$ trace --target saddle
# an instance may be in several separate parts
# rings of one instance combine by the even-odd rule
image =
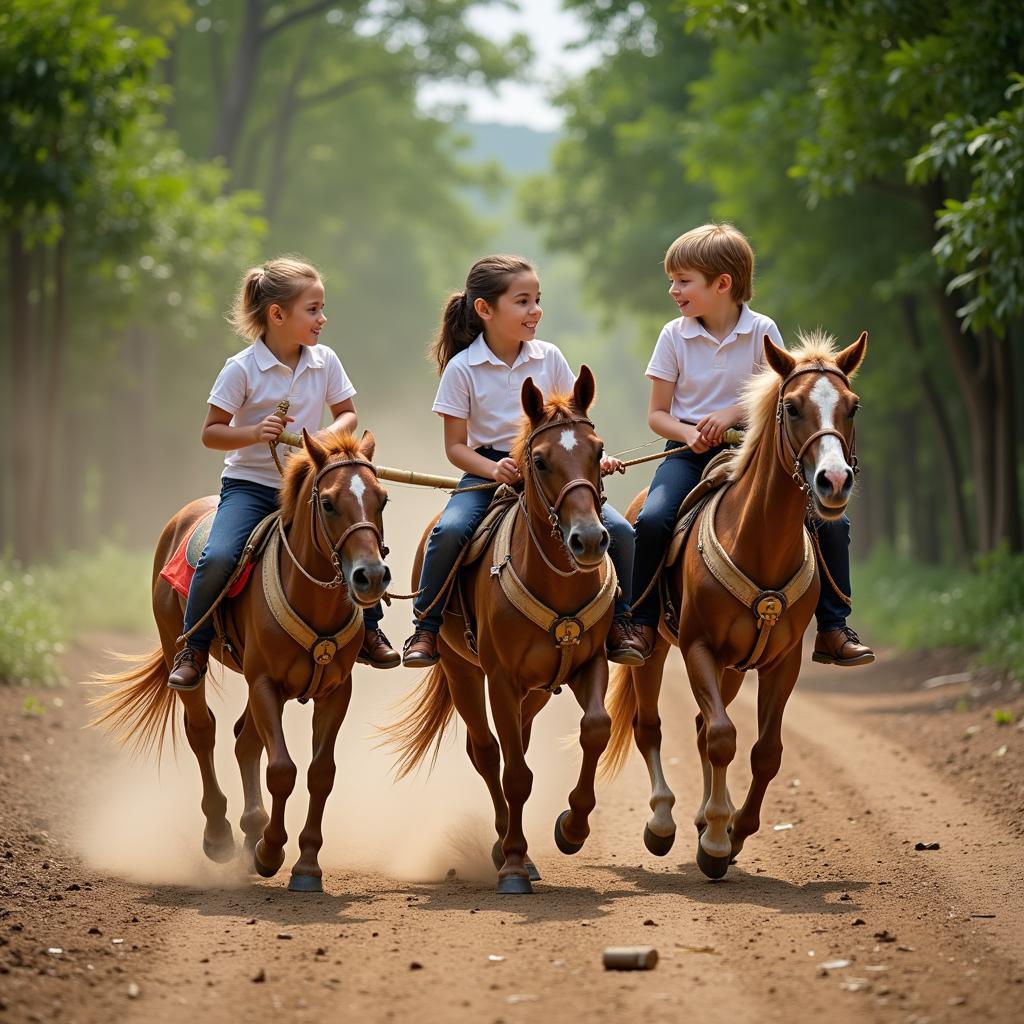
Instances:
[[[197,520],[160,571],[160,576],[182,597],[187,598],[191,582],[209,537],[216,509],[214,508]],[[276,511],[260,522],[251,533],[233,570],[223,593],[223,597],[234,597],[244,589],[248,582],[255,564],[263,550],[280,513]]]

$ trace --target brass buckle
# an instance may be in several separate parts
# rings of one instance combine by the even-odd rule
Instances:
[[[766,624],[770,627],[774,627],[778,620],[785,610],[786,606],[786,600],[782,593],[775,591],[763,591],[755,600],[752,609],[758,617],[758,630]]]
[[[579,643],[584,631],[584,627],[578,618],[571,616],[565,616],[555,621],[551,627],[550,631],[553,638],[560,647],[575,645]]]
[[[337,651],[337,646],[335,642],[332,638],[322,638],[313,646],[312,653],[314,659],[318,664],[325,665],[329,664],[333,659]]]

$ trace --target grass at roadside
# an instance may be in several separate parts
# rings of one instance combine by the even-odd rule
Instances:
[[[921,565],[897,558],[892,552],[877,551],[868,562],[854,568],[855,619],[871,632],[872,640],[888,643],[905,650],[941,647],[960,647],[974,651],[979,662],[1024,678],[1024,556],[1012,556],[1003,551],[980,559],[973,572]]]
[[[0,559],[0,682],[56,682],[59,678],[58,658],[73,638],[90,630],[148,632],[152,629],[150,594],[151,555],[108,546],[90,553],[74,553],[55,565],[41,565],[27,569]]]

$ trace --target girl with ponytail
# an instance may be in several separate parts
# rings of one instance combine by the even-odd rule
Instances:
[[[461,549],[480,523],[492,498],[491,490],[465,491],[466,487],[490,481],[515,485],[520,479],[519,468],[509,453],[522,419],[521,388],[529,376],[546,396],[571,392],[576,378],[558,347],[535,338],[542,315],[539,279],[533,267],[519,256],[495,255],[478,260],[470,269],[464,289],[449,296],[430,352],[441,378],[433,409],[443,419],[446,456],[464,475],[428,538],[414,610],[414,633],[405,643],[403,662],[408,667],[427,667],[438,662],[437,636],[443,620],[444,600],[438,597]],[[626,588],[632,577],[633,531],[623,517],[606,503],[602,516],[611,538],[610,551],[620,583]],[[610,660],[639,664],[632,630],[627,620],[629,594],[620,592],[608,643]],[[602,462],[602,472],[615,472],[622,464],[608,456]]]

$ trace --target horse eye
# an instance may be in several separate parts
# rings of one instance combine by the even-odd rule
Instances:
[[[792,419],[799,418],[800,412],[794,404],[790,402],[785,402],[785,410],[788,416]]]
[[[326,514],[333,514],[335,511],[333,504],[329,498],[325,497],[321,499],[321,507]]]
[[[535,468],[539,471],[547,471],[547,466],[543,458],[539,456],[535,456],[533,460]]]
[[[389,501],[389,497],[385,494],[382,499],[380,507],[382,511],[387,505]]]
[[[854,404],[849,412],[849,416],[851,419],[856,415],[860,408],[860,402]]]

